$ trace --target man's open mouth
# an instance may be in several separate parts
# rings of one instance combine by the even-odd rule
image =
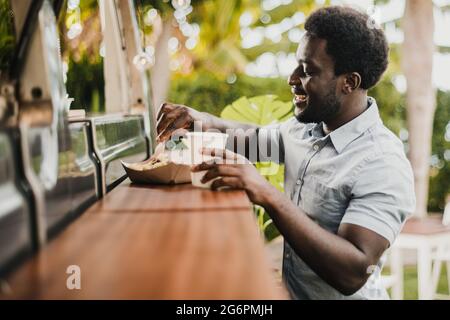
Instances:
[[[295,94],[294,96],[294,100],[297,105],[298,102],[298,104],[306,102],[308,97],[306,94]]]
[[[308,94],[300,87],[293,86],[291,90],[294,96],[293,102],[297,107],[301,107],[302,106],[307,102],[308,98]]]

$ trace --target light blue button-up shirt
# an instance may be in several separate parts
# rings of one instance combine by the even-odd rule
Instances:
[[[268,126],[259,130],[259,140],[267,136],[271,141],[273,150],[280,150],[280,162],[285,164],[285,192],[295,204],[307,213],[309,217],[326,230],[336,234],[341,223],[355,224],[371,230],[384,237],[392,244],[399,233],[406,219],[415,210],[414,181],[411,166],[405,155],[401,141],[383,125],[375,100],[369,97],[367,110],[356,118],[328,134],[324,135],[322,124],[303,124],[293,118],[283,123]],[[321,279],[291,248],[285,241],[283,265],[283,278],[293,298],[300,299],[379,299],[388,298],[381,282],[381,272],[383,261],[378,262],[378,266],[365,285],[352,296],[344,296]],[[328,263],[325,256],[323,263]]]

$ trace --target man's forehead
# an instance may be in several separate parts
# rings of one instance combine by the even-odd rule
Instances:
[[[320,61],[324,59],[328,60],[329,57],[326,53],[326,40],[315,37],[308,34],[304,34],[300,41],[297,49],[296,54],[297,61],[304,63],[316,64]]]
[[[306,46],[308,42],[308,36],[309,35],[305,34],[301,37],[296,53],[296,57],[298,61],[303,60],[304,60]]]

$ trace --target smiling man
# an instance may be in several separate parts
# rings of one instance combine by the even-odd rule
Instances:
[[[271,145],[271,155],[276,154],[280,163],[285,163],[285,194],[281,193],[264,179],[251,164],[215,163],[203,163],[192,169],[196,171],[207,170],[203,182],[219,177],[213,184],[213,188],[229,187],[245,190],[252,202],[265,208],[284,237],[283,280],[294,299],[383,299],[388,297],[381,283],[382,255],[398,235],[406,219],[415,209],[413,177],[410,165],[404,154],[401,141],[382,124],[375,99],[367,96],[367,90],[376,84],[388,66],[388,47],[383,31],[372,27],[367,15],[346,7],[327,7],[315,11],[305,22],[306,33],[299,45],[297,53],[298,65],[288,80],[294,95],[295,117],[283,123],[260,128],[251,125],[222,120],[181,105],[163,104],[158,116],[158,130],[160,139],[167,139],[179,128],[191,128],[195,121],[202,121],[204,130],[214,128],[223,131],[246,129],[247,143],[257,137],[258,145]],[[218,150],[204,150],[208,153],[228,159],[238,159],[242,156],[229,151],[222,153]],[[274,160],[259,154],[258,160]]]

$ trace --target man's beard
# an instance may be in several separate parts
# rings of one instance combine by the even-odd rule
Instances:
[[[340,104],[336,96],[334,86],[327,95],[323,97],[320,102],[316,103],[313,101],[308,101],[305,109],[299,114],[295,116],[298,121],[304,123],[314,123],[327,122],[334,118],[340,109]]]

